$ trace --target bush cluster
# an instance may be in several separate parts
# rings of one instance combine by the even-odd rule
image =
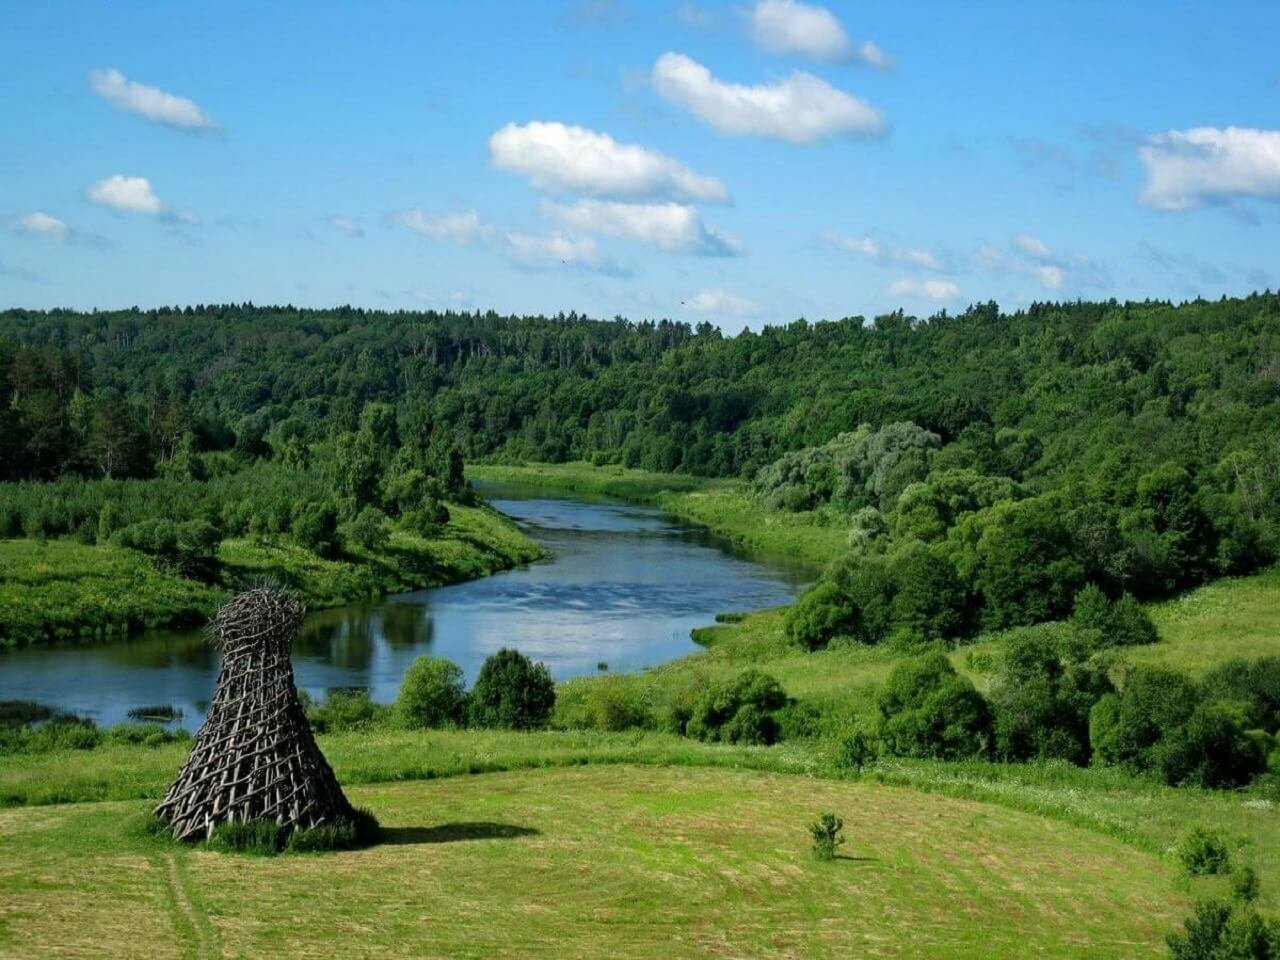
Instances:
[[[771,744],[779,738],[778,711],[786,706],[788,698],[776,678],[757,670],[749,669],[732,679],[710,684],[694,703],[684,731],[687,736],[706,741],[746,744]]]
[[[416,729],[461,726],[487,727],[526,730],[547,726],[556,702],[555,685],[545,664],[535,663],[516,650],[503,648],[485,660],[470,693],[465,690],[461,668],[446,659],[427,657],[417,658],[407,671],[392,713],[396,721],[407,728]]]

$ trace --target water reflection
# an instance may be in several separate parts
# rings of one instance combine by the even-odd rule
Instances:
[[[552,559],[481,580],[312,612],[297,639],[294,660],[299,686],[319,697],[332,688],[366,687],[377,701],[393,700],[405,669],[415,657],[428,654],[453,658],[472,680],[484,658],[505,645],[546,662],[557,678],[595,672],[600,660],[616,671],[636,669],[678,657],[694,649],[688,632],[721,611],[756,609],[788,602],[806,578],[806,572],[733,552],[707,535],[654,510],[610,502],[540,496],[537,492],[504,488],[485,491],[496,507],[511,516],[552,552]],[[114,724],[138,704],[170,703],[184,711],[186,726],[199,724],[216,676],[217,658],[201,630],[148,632],[127,641],[19,650],[0,655],[0,699],[40,700]]]

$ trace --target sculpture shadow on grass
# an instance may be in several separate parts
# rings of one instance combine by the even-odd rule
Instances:
[[[428,844],[491,839],[510,839],[539,835],[540,831],[534,828],[511,824],[481,821],[447,823],[429,827],[382,827],[379,843],[383,845],[405,845]]]

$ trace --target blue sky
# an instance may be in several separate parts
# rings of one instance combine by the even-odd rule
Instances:
[[[711,320],[726,328],[904,309],[919,316],[993,298],[1010,309],[1043,299],[1215,296],[1280,285],[1280,5],[1273,3],[828,3],[746,0],[733,4],[608,2],[78,4],[3,0],[0,20],[0,306],[103,308],[220,301],[542,312]]]

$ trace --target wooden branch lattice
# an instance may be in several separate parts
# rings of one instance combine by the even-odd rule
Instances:
[[[332,770],[316,744],[295,686],[290,658],[291,645],[305,611],[300,603],[283,593],[266,587],[241,593],[220,608],[212,624],[213,640],[223,654],[214,698],[187,761],[154,813],[171,825],[175,839],[208,838],[221,823],[267,820],[291,829],[304,829],[349,818],[353,812]]]

